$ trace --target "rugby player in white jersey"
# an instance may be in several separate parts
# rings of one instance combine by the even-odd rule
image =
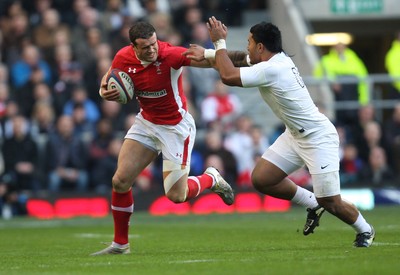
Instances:
[[[215,53],[209,50],[205,53],[194,46],[185,53],[187,57],[199,61],[206,57],[215,58],[215,66],[219,72],[221,79],[226,85],[244,87],[257,87],[263,99],[286,126],[286,130],[264,153],[261,159],[256,165],[252,173],[252,183],[257,190],[264,194],[294,202],[307,208],[308,212],[306,224],[303,230],[304,235],[310,234],[318,226],[320,217],[325,210],[353,227],[356,232],[356,238],[352,245],[356,247],[369,247],[373,242],[375,235],[375,231],[353,204],[342,199],[340,193],[339,166],[339,141],[338,134],[334,126],[325,115],[320,112],[312,100],[306,87],[295,65],[287,54],[283,50],[280,30],[274,25],[270,23],[262,22],[251,27],[248,39],[248,59],[250,67],[235,67],[227,55],[226,45],[227,27],[213,16],[207,24],[211,38],[215,46]],[[312,177],[313,187],[313,193],[295,184],[287,176],[304,165],[307,166]]]

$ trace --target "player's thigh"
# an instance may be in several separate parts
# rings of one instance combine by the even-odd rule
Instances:
[[[124,141],[119,154],[117,170],[115,174],[121,181],[133,181],[158,155],[156,151],[146,146],[139,141],[127,138]]]
[[[252,177],[254,178],[256,177],[267,184],[274,184],[278,183],[282,180],[288,175],[295,171],[304,165],[304,163],[297,153],[295,147],[295,143],[289,133],[286,131],[265,151],[261,159],[264,161],[259,161],[254,169]]]
[[[257,163],[252,172],[252,182],[255,187],[270,186],[275,185],[282,181],[287,175],[285,172],[273,163],[268,160],[261,158]]]
[[[321,199],[327,203],[333,202],[341,197],[337,196],[340,195],[340,184],[339,171],[332,171],[332,172],[317,174],[311,174],[313,185],[313,191],[317,199]]]
[[[179,165],[179,169],[175,166],[167,166],[169,165],[163,167],[163,172],[167,171],[187,169],[187,167],[190,168],[191,156],[195,140],[196,132],[195,122],[190,114],[186,114],[182,120],[176,125],[159,127],[157,132],[155,133],[157,139],[160,143],[163,159]],[[174,167],[171,169],[168,167]],[[189,173],[189,170],[186,171]]]

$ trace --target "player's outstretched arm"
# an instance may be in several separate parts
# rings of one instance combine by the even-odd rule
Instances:
[[[193,61],[199,62],[203,62],[205,60],[209,60],[208,64],[212,66],[214,64],[215,54],[215,50],[213,49],[205,49],[202,47],[196,44],[190,44],[190,47],[182,54]],[[231,60],[235,67],[244,67],[249,66],[247,59],[247,55],[245,52],[239,51],[228,51],[228,56]]]

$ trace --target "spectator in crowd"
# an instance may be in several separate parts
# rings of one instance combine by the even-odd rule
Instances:
[[[359,176],[360,172],[363,168],[363,162],[358,155],[358,151],[356,146],[352,143],[348,143],[343,146],[343,154],[340,160],[340,168],[339,173],[341,185],[345,186],[353,184],[357,184],[359,180]]]
[[[170,1],[166,0],[147,0],[143,1],[139,0],[128,0],[127,3],[128,14],[136,20],[145,20],[149,18],[149,16],[155,13],[160,12],[167,14],[169,14],[170,10]]]
[[[101,115],[100,111],[98,107],[95,102],[88,98],[88,94],[86,89],[82,86],[75,86],[73,89],[72,94],[72,98],[65,103],[63,110],[63,114],[68,115],[72,115],[73,112],[76,105],[81,105],[84,109],[86,114],[86,118],[89,123],[95,124],[99,119]]]
[[[384,130],[385,136],[385,142],[388,146],[388,149],[392,152],[393,162],[393,169],[400,178],[400,103],[397,103],[393,110],[392,115],[385,124]]]
[[[246,185],[251,184],[251,172],[254,167],[255,161],[253,151],[253,141],[250,132],[253,125],[253,121],[250,116],[246,115],[241,115],[236,121],[235,130],[228,134],[225,139],[224,144],[225,148],[233,153],[235,157],[238,167],[238,176],[237,183],[240,187],[240,185]]]
[[[51,69],[49,65],[42,57],[38,47],[32,44],[28,44],[22,48],[22,55],[21,59],[14,64],[11,68],[11,74],[10,74],[13,87],[18,88],[23,88],[25,93],[23,95],[25,101],[28,94],[31,87],[26,85],[33,84],[41,82],[44,82],[51,85],[52,77]]]
[[[124,23],[117,33],[115,33],[112,39],[109,43],[111,46],[112,52],[112,56],[114,56],[120,48],[121,48],[125,45],[129,44],[130,42],[128,34],[129,34],[129,29],[132,24],[132,20],[126,19],[125,19]]]
[[[2,145],[2,153],[4,161],[4,173],[10,177],[15,186],[17,191],[27,191],[34,192],[39,191],[40,187],[37,179],[36,168],[38,157],[38,150],[35,141],[32,139],[27,130],[29,123],[23,115],[17,115],[12,118],[13,133],[11,137],[5,139],[4,143]]]
[[[8,174],[4,174],[0,176],[0,214],[3,219],[10,219],[15,216],[26,215],[27,211],[26,208],[26,204],[28,196],[25,193],[17,191],[15,186]]]
[[[48,135],[55,131],[55,121],[56,117],[54,107],[48,102],[39,100],[35,102],[31,119],[31,128],[30,126],[31,135],[36,138],[41,135],[48,137]]]
[[[92,144],[90,149],[90,153],[92,158],[96,156],[97,160],[91,159],[95,161],[91,169],[92,183],[93,187],[96,192],[97,193],[105,195],[111,191],[111,187],[109,183],[114,173],[117,166],[118,156],[119,151],[122,145],[122,142],[120,138],[113,138],[109,139],[110,136],[107,136],[107,140],[100,141],[99,139],[95,141],[98,144]],[[100,123],[101,125],[105,125],[102,120]]]
[[[190,43],[192,44],[196,44],[201,45],[205,48],[213,48],[214,46],[210,38],[209,37],[207,28],[205,24],[201,22],[197,22],[193,24],[191,35],[191,39]],[[184,45],[188,47],[191,45]]]
[[[218,121],[226,132],[230,130],[234,127],[234,123],[242,111],[242,105],[240,99],[236,95],[229,91],[229,87],[223,84],[221,80],[217,80],[214,87],[213,91],[202,101],[201,106],[201,110],[202,120],[206,126],[210,123]]]
[[[341,128],[342,127],[346,130],[348,135],[347,138],[355,144],[359,144],[363,142],[364,138],[364,133],[366,125],[370,122],[378,122],[375,116],[376,111],[373,105],[369,104],[368,105],[362,106],[357,110],[357,119],[353,124],[349,125],[345,125],[341,124]]]
[[[53,100],[53,96],[52,92],[47,84],[46,84],[42,82],[41,83],[37,83],[33,88],[33,96],[34,100],[33,105],[39,102],[42,102],[51,105],[53,105],[54,101]]]
[[[45,60],[50,63],[53,63],[54,57],[55,39],[55,35],[57,32],[62,30],[66,32],[69,30],[69,27],[64,24],[61,24],[59,12],[55,9],[51,8],[42,11],[41,15],[42,19],[38,25],[33,29],[32,34],[32,42],[39,48],[42,53]]]
[[[390,167],[387,162],[386,153],[384,149],[379,146],[375,146],[370,150],[368,158],[368,164],[360,171],[360,175],[361,183],[366,186],[373,187],[379,187],[397,184],[395,185],[399,186],[399,184],[395,182],[395,175],[393,171]]]
[[[224,142],[223,137],[223,133],[217,130],[211,129],[206,132],[204,140],[204,147],[202,150],[204,162],[206,162],[210,155],[214,155],[220,157],[223,161],[222,166],[224,173],[224,177],[229,183],[233,184],[237,182],[238,174],[238,168],[236,158],[234,154],[230,151],[224,147],[223,142]],[[203,169],[209,166],[204,166],[207,164],[203,164]]]
[[[19,1],[13,1],[9,7],[6,15],[3,19],[3,24],[1,25],[1,29],[3,33],[3,43],[0,44],[1,50],[1,56],[3,57],[3,61],[10,67],[20,59],[20,54],[25,46],[30,43],[30,34],[29,23],[28,18],[26,12],[22,8]]]
[[[79,60],[83,68],[87,68],[92,61],[94,57],[94,43],[100,43],[104,40],[103,33],[103,28],[100,20],[100,16],[99,11],[92,7],[87,6],[82,8],[79,12],[78,17],[78,24],[73,27],[71,35],[73,48],[76,54],[76,59]]]
[[[80,138],[74,134],[74,125],[72,117],[65,115],[61,115],[56,122],[56,132],[50,135],[46,148],[47,157],[46,166],[48,176],[48,189],[52,192],[58,192],[65,189],[80,191],[86,191],[88,187],[88,176],[87,167],[88,155],[86,146]]]
[[[34,140],[37,145],[38,151],[38,160],[37,169],[38,171],[37,176],[40,182],[47,183],[46,162],[47,153],[46,150],[46,145],[48,141],[49,137],[55,130],[55,122],[56,118],[55,111],[52,105],[45,101],[36,101],[33,109],[33,113],[30,122],[30,133]],[[42,184],[43,187],[48,185],[46,184]]]
[[[9,100],[6,107],[6,113],[4,117],[2,118],[2,122],[3,138],[11,138],[14,134],[13,118],[16,116],[21,115],[19,106],[15,101],[11,100]],[[24,132],[28,132],[28,123],[24,124]]]
[[[75,86],[83,84],[83,76],[84,74],[82,66],[78,60],[74,60],[71,46],[68,44],[58,45],[55,49],[55,65],[53,70],[56,74],[56,82],[54,86],[54,96],[55,106],[58,116],[62,113],[64,106],[71,97]]]
[[[79,19],[80,21],[79,15],[81,11],[87,8],[91,7],[91,1],[89,0],[74,0],[70,1],[65,1],[68,2],[63,5],[60,3],[57,4],[61,5],[64,11],[62,15],[62,21],[67,23],[71,28],[75,28],[79,23]]]
[[[332,89],[334,92],[336,102],[340,105],[340,101],[358,101],[361,106],[368,104],[370,100],[369,95],[368,87],[366,82],[360,80],[368,75],[367,69],[364,63],[355,52],[342,43],[338,43],[330,49],[329,53],[324,55],[314,69],[314,75],[317,77],[325,77],[332,81],[333,81]],[[356,114],[356,110],[338,110],[336,113],[336,121],[346,124],[350,124],[355,122]],[[355,83],[341,83],[341,81],[355,81]]]
[[[183,20],[174,25],[177,30],[181,33],[183,41],[183,45],[187,45],[186,46],[190,44],[192,39],[192,31],[196,24],[204,24],[203,12],[202,11],[198,6],[188,6],[185,10]]]
[[[106,4],[106,8],[102,13],[100,20],[102,21],[101,25],[103,26],[108,40],[112,40],[115,34],[117,34],[123,25],[125,18],[123,17],[127,16],[127,11],[124,4],[124,0],[108,0]]]
[[[391,166],[391,153],[383,137],[382,132],[381,126],[378,122],[370,121],[365,126],[363,133],[363,139],[361,139],[359,143],[356,144],[358,149],[359,155],[363,162],[368,164],[370,153],[373,148],[378,146],[384,149],[387,156],[387,160]]]
[[[270,145],[268,138],[263,132],[261,125],[255,124],[253,124],[250,130],[250,134],[253,142],[252,141],[253,147],[253,156],[260,156],[264,153],[265,149],[269,147]]]
[[[15,99],[19,105],[22,114],[28,117],[31,115],[34,97],[32,92],[34,85],[43,82],[49,85],[52,83],[52,73],[49,64],[41,58],[40,53],[37,47],[31,44],[30,44],[23,47],[22,58],[11,67],[11,73],[12,87],[15,88]]]
[[[41,22],[46,21],[44,13],[50,9],[52,8],[54,0],[34,0],[27,3],[26,4],[26,0],[24,4],[25,11],[26,9],[29,14],[29,21],[30,25],[34,27],[34,28],[41,23]]]
[[[395,36],[395,39],[393,40],[391,48],[388,51],[385,56],[385,66],[390,76],[394,78],[400,78],[400,62],[399,64],[400,56],[400,31],[398,31]],[[390,91],[389,92],[389,98],[392,99],[399,99],[400,97],[400,79],[397,79],[393,84]]]
[[[170,15],[168,13],[160,12],[156,12],[152,14],[148,17],[148,22],[154,26],[157,31],[159,35],[159,39],[163,41],[167,41],[168,40],[170,35],[175,32],[175,30],[172,24],[172,20]]]
[[[116,102],[104,100],[101,103],[100,109],[101,115],[102,118],[106,118],[110,120],[113,127],[113,131],[116,133],[124,132],[125,130],[125,114],[122,109],[122,105]]]
[[[7,111],[7,106],[9,99],[10,94],[9,90],[9,86],[5,83],[0,82],[0,120],[1,122],[6,115]],[[1,131],[1,126],[0,128],[0,133]]]
[[[0,62],[0,83],[9,83],[9,71],[7,66],[6,65],[6,64]],[[1,44],[1,37],[0,39],[0,46]],[[1,53],[0,55],[0,61],[1,59]]]
[[[94,171],[97,167],[97,166],[101,159],[103,159],[108,156],[108,148],[110,143],[114,136],[112,129],[111,121],[105,118],[102,118],[97,122],[96,127],[95,135],[92,140],[88,145],[89,153],[89,162],[88,166],[89,171]],[[92,176],[91,181],[93,187],[95,182]],[[109,182],[106,179],[105,182]],[[90,174],[93,175],[93,173]]]
[[[83,104],[81,103],[75,103],[73,107],[73,111],[71,116],[73,120],[74,124],[74,132],[76,136],[80,137],[83,142],[87,145],[92,141],[95,132],[96,126],[96,122],[88,120],[87,111]]]

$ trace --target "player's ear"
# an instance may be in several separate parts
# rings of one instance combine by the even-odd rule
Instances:
[[[258,53],[262,53],[265,49],[264,45],[260,42],[261,43],[257,43],[257,49]]]

